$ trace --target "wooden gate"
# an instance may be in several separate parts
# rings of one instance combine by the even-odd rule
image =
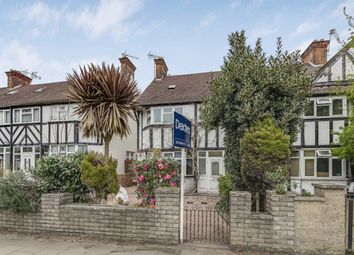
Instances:
[[[220,215],[216,208],[216,204],[219,199],[218,195],[208,195],[193,194],[191,195],[185,195],[184,212],[184,241],[202,241],[220,243],[229,243],[229,226],[227,217]]]

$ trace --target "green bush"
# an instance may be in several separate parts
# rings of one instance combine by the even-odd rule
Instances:
[[[106,199],[107,195],[113,193],[118,193],[119,189],[118,177],[116,171],[117,165],[117,161],[111,158],[106,157],[102,154],[91,152],[85,156],[80,165],[81,177],[82,182],[96,191],[96,196],[103,199]]]
[[[40,198],[41,194],[37,187],[37,181],[29,173],[25,173],[21,171],[12,173],[8,173],[7,175],[0,179],[0,208],[15,213],[33,212],[38,206],[40,202]]]
[[[247,190],[254,194],[255,193],[265,194],[265,190],[271,188],[280,183],[279,180],[286,179],[289,159],[290,155],[290,138],[280,129],[276,127],[272,119],[270,117],[258,122],[246,132],[244,136],[241,140],[241,174],[243,181],[246,186]],[[266,178],[267,175],[271,177],[276,177],[276,181],[274,178]],[[281,168],[282,172],[277,172],[279,168]]]
[[[35,170],[34,174],[39,178],[40,182],[39,188],[42,193],[46,193],[56,191],[65,192],[69,192],[73,194],[75,202],[81,202],[86,200],[86,195],[89,191],[88,187],[81,181],[81,175],[79,166],[84,156],[82,153],[79,153],[71,155],[62,157],[64,156],[55,155],[47,157],[41,158],[38,163],[38,166]]]
[[[220,199],[217,205],[218,209],[222,212],[229,212],[229,194],[233,189],[233,180],[234,176],[232,173],[228,172],[225,176],[222,176],[218,178],[218,186]]]

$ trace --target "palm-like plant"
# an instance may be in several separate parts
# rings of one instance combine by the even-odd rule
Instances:
[[[128,122],[130,118],[135,119],[135,111],[137,104],[137,100],[139,93],[136,82],[129,73],[121,73],[120,70],[113,65],[107,65],[103,62],[101,66],[92,64],[79,68],[79,71],[73,70],[73,73],[67,75],[67,80],[69,85],[66,93],[69,98],[79,103],[74,112],[81,117],[80,127],[83,132],[83,137],[102,137],[104,141],[104,154],[109,157],[109,144],[114,134],[121,136],[120,138],[126,137],[131,131]]]

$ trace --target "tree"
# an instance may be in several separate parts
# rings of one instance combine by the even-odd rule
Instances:
[[[102,137],[104,141],[104,151],[106,156],[109,157],[109,144],[114,134],[121,136],[120,138],[126,137],[130,132],[130,128],[128,122],[130,118],[135,119],[134,109],[136,109],[139,92],[137,88],[137,84],[128,73],[121,73],[113,64],[107,66],[103,62],[101,66],[92,64],[83,67],[79,67],[79,72],[73,69],[73,74],[68,74],[67,79],[69,86],[67,90],[67,94],[69,98],[79,103],[75,111],[81,118],[80,128],[82,129],[84,137]]]
[[[246,42],[245,31],[230,33],[229,39],[230,48],[222,66],[223,75],[211,81],[209,88],[210,94],[203,102],[201,113],[203,124],[207,129],[222,127],[225,131],[225,170],[240,174],[240,141],[245,132],[249,128],[257,121],[269,115],[273,118],[275,125],[283,130],[290,138],[290,143],[295,141],[302,118],[301,118],[307,104],[307,97],[311,90],[311,78],[306,74],[299,51],[291,52],[283,51],[280,37],[277,42],[276,53],[268,57],[262,52],[261,39],[257,40],[254,50]]]
[[[279,184],[277,179],[275,183],[272,177],[276,174],[281,174],[280,182],[287,180],[287,170],[289,162],[290,152],[290,137],[285,134],[283,130],[276,127],[271,117],[268,117],[263,120],[256,122],[254,126],[247,130],[240,142],[241,170],[242,179],[248,191],[250,191],[259,198],[259,194],[263,198],[267,189],[273,188],[274,184]]]

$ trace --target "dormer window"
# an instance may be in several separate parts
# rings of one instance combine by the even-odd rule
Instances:
[[[168,89],[175,89],[176,87],[176,85],[169,85]]]

